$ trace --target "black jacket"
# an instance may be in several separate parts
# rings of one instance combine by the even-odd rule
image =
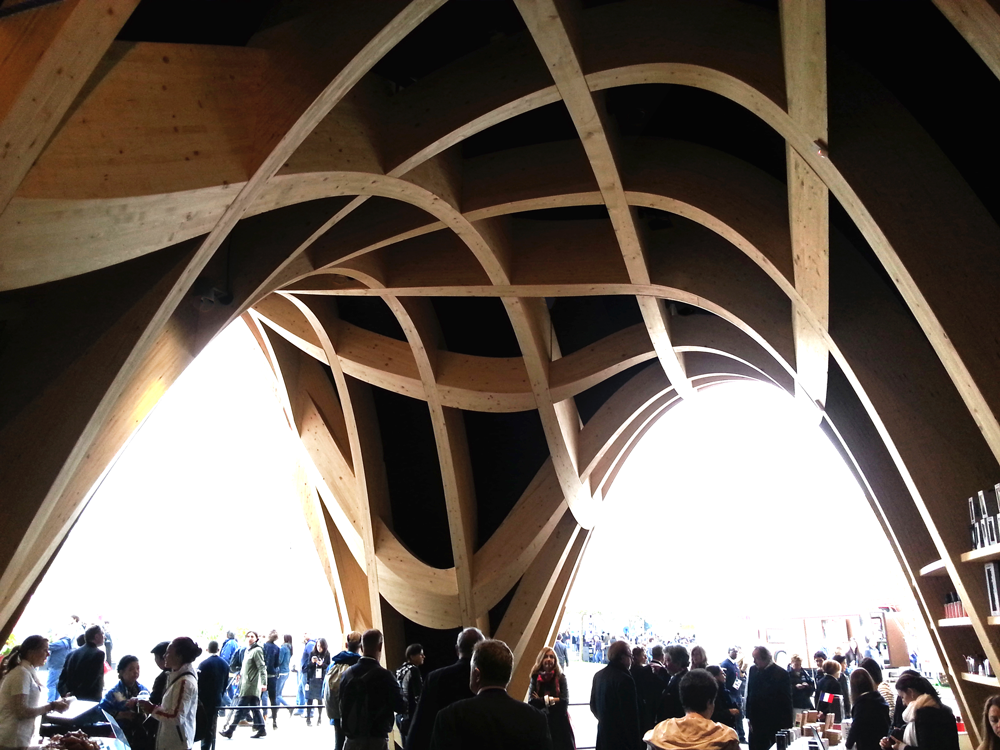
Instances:
[[[789,667],[788,670],[791,684],[793,707],[799,709],[813,709],[813,704],[811,698],[816,688],[815,682],[807,670],[801,669],[796,672]],[[799,688],[798,685],[804,685],[808,687]]]
[[[689,670],[685,668],[679,672],[671,676],[670,680],[666,688],[662,693],[656,712],[656,724],[672,718],[681,718],[685,716],[685,711],[681,703],[679,691],[680,680],[686,675]]]
[[[546,717],[542,712],[509,696],[506,691],[498,688],[483,690],[475,697],[458,701],[440,711],[436,717],[431,740],[430,750],[551,750],[552,746]]]
[[[457,701],[474,697],[469,687],[471,669],[469,660],[460,660],[446,667],[432,671],[428,676],[422,690],[421,697],[412,720],[405,744],[406,750],[428,750],[436,718],[439,711]]]
[[[735,728],[738,717],[730,713],[730,709],[740,709],[738,692],[734,689],[726,687],[725,684],[720,684],[715,701],[715,709],[711,718],[712,721],[731,727]]]
[[[861,695],[852,707],[852,723],[846,741],[846,750],[852,750],[855,746],[860,750],[877,750],[880,746],[880,740],[888,734],[890,725],[889,708],[884,699],[876,690]]]
[[[832,695],[841,695],[843,705],[844,694],[839,680],[829,675],[824,675],[817,684],[816,689],[816,706],[818,711],[822,713],[834,713],[834,723],[840,723],[842,719],[842,715],[841,706],[834,703],[821,701],[821,697],[824,693],[828,693]]]
[[[213,709],[224,705],[222,698],[223,693],[228,686],[229,676],[229,665],[217,655],[211,655],[200,663],[198,675],[198,697],[206,709]]]
[[[393,674],[381,666],[374,658],[364,656],[345,673],[341,681],[339,693],[339,702],[342,730],[349,739],[386,738],[392,730],[395,713],[405,711],[405,706],[399,686]],[[367,695],[367,725],[356,729],[352,727],[350,719],[358,705],[354,702],[363,700],[363,695]]]
[[[762,670],[752,667],[749,672],[746,705],[746,716],[751,725],[750,740],[750,749],[769,748],[774,742],[774,735],[779,729],[790,728],[792,724],[792,707],[790,679],[787,672],[776,664],[772,663]]]
[[[104,665],[106,657],[105,651],[89,642],[69,653],[57,684],[58,693],[62,696],[71,694],[78,698],[100,702],[104,694]]]
[[[904,750],[913,750],[914,748],[936,750],[958,750],[959,746],[956,721],[950,708],[942,704],[938,706],[929,706],[915,710],[914,719],[917,741],[917,746],[906,745]],[[893,731],[894,736],[902,738],[902,730],[897,729]]]
[[[630,671],[636,688],[640,722],[640,729],[644,733],[655,726],[656,720],[656,711],[665,686],[661,680],[655,675],[649,665],[640,666],[633,666]]]
[[[611,664],[596,673],[593,679],[590,703],[591,711],[598,720],[596,750],[640,750],[643,746],[639,725],[638,705],[635,684],[627,670],[617,664]]]

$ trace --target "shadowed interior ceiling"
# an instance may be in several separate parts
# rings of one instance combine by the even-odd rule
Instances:
[[[458,628],[474,624],[512,644],[522,682],[538,647],[551,639],[600,503],[636,440],[674,404],[718,383],[752,378],[789,391],[833,439],[858,477],[894,549],[967,718],[1000,683],[961,677],[964,654],[978,651],[1000,664],[980,563],[970,553],[964,499],[1000,480],[1000,312],[994,288],[1000,265],[995,102],[1000,100],[1000,17],[990,0],[780,0],[635,0],[571,3],[554,0],[214,1],[64,0],[0,17],[0,500],[0,620],[9,632],[103,471],[162,393],[213,336],[238,318],[251,328],[276,375],[291,429],[302,439],[301,503],[338,606],[340,629],[379,626],[385,631],[390,662],[413,640],[446,654]],[[962,594],[969,620],[940,623],[940,602],[951,589]]]

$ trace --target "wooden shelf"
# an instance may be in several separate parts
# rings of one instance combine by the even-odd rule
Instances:
[[[922,577],[945,577],[948,575],[943,558],[922,567],[919,571],[919,575]]]
[[[1000,560],[1000,544],[996,544],[961,554],[961,562],[987,562],[995,560]]]
[[[972,626],[971,617],[954,617],[952,618],[946,618],[938,620],[938,627],[945,627]]]
[[[1000,680],[996,677],[988,677],[970,673],[961,673],[961,678],[966,681],[996,688],[1000,687]]]

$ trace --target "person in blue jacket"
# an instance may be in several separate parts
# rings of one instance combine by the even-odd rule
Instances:
[[[50,654],[47,663],[47,680],[48,702],[56,701],[60,698],[57,686],[65,662],[73,647],[71,639],[66,635],[57,639],[49,640],[49,650]]]

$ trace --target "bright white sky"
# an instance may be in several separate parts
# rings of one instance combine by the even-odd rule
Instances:
[[[225,628],[292,632],[297,646],[303,629],[338,640],[334,601],[320,568],[291,482],[296,447],[275,394],[272,374],[248,330],[240,322],[219,336],[167,393],[97,491],[14,630],[18,637],[62,629],[72,612],[91,622],[101,616],[111,621],[116,658],[130,651],[145,657],[156,642],[187,633],[200,640]],[[854,479],[818,427],[805,423],[792,399],[773,388],[751,384],[731,384],[710,389],[661,418],[633,452],[605,503],[605,513],[583,562],[568,608],[643,614],[651,621],[669,618],[704,628],[749,617],[861,612],[888,602],[914,606],[895,559]]]
[[[776,388],[750,382],[721,385],[700,392],[697,398],[678,405],[652,427],[627,460],[608,495],[567,605],[567,613],[594,611],[643,614],[654,626],[671,621],[693,627],[700,637],[710,632],[723,644],[743,639],[736,631],[767,623],[777,626],[783,617],[858,614],[885,604],[898,604],[913,612],[913,599],[894,556],[860,488],[829,440],[789,396]]]
[[[276,395],[271,370],[247,327],[239,322],[217,336],[161,400],[95,494],[31,601],[14,633],[20,637],[63,627],[71,613],[93,623],[100,616],[111,620],[115,659],[130,652],[144,657],[156,642],[188,634],[207,645],[202,633],[249,629],[292,633],[297,649],[304,629],[339,640],[334,599],[319,564],[292,482],[296,448]],[[143,675],[155,675],[151,662],[143,664]]]

